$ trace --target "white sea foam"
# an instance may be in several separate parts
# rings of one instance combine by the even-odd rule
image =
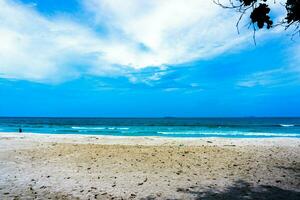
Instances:
[[[280,126],[285,127],[293,127],[295,125],[291,124],[280,124]]]
[[[204,135],[212,136],[210,135],[229,136],[254,136],[279,137],[300,137],[300,132],[299,134],[295,133],[272,133],[254,132],[190,132],[186,131],[188,132],[158,132],[159,134],[168,135],[201,135],[206,136]]]
[[[89,130],[103,130],[106,128],[104,127],[70,127],[73,129],[77,129],[84,130],[82,129]]]
[[[113,130],[129,130],[129,128],[125,127],[77,127],[73,126],[75,127],[71,127],[72,129],[83,130],[106,130],[104,129]]]
[[[294,133],[246,133],[243,135],[248,136],[268,136],[283,137],[300,137],[300,134]]]
[[[130,128],[120,127],[109,127],[106,129],[113,130],[127,130]]]
[[[174,135],[225,135],[223,136],[230,135],[239,135],[237,134],[241,132],[232,132],[228,133],[224,132],[203,132],[187,131],[184,131],[180,132],[158,132],[159,134]]]

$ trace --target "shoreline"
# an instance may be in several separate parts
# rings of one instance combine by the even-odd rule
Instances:
[[[0,138],[11,138],[35,141],[36,142],[45,142],[49,143],[53,142],[64,143],[98,144],[109,145],[143,145],[147,146],[164,145],[174,145],[197,146],[207,145],[209,146],[213,145],[220,146],[228,145],[243,146],[247,145],[264,146],[281,146],[300,147],[300,138],[280,137],[258,138],[246,138],[204,137],[177,137],[143,136],[121,136],[99,135],[70,134],[59,134],[37,133],[29,133],[7,132],[0,132]]]

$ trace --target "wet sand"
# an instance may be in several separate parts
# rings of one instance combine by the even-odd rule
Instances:
[[[34,134],[0,133],[0,199],[276,199],[300,199],[300,139],[277,138],[273,139],[225,139],[217,138],[179,139],[148,137],[107,137],[68,135],[44,135]]]

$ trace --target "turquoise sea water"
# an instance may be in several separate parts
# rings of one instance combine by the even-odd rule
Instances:
[[[250,138],[273,137],[289,137],[300,138],[300,118],[0,118],[0,132],[16,132],[21,127],[24,133],[71,134],[103,135],[122,136],[150,136],[173,137],[227,137]]]

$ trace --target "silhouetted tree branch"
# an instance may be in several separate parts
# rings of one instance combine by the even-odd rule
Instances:
[[[251,11],[249,18],[250,18],[250,22],[249,27],[253,26],[252,27],[254,32],[253,37],[255,43],[255,33],[257,29],[265,28],[269,29],[278,25],[284,25],[286,30],[294,26],[292,37],[299,33],[300,37],[300,0],[287,0],[285,5],[282,5],[285,7],[287,14],[285,18],[280,22],[274,25],[273,21],[269,15],[271,11],[270,6],[271,3],[275,4],[277,2],[274,0],[223,0],[227,1],[227,5],[219,1],[221,0],[213,0],[215,4],[216,4],[226,9],[232,9],[241,14],[236,24],[237,30],[239,34],[239,25],[241,20],[247,13],[247,11]]]

